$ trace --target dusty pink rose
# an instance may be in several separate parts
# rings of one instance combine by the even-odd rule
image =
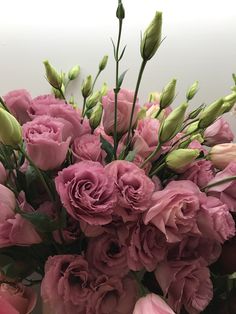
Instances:
[[[104,156],[104,152],[101,147],[101,144],[99,135],[91,134],[86,134],[75,139],[72,146],[72,153],[75,161],[89,160],[96,161],[102,163],[103,158]]]
[[[214,123],[207,128],[204,133],[205,144],[208,146],[213,146],[219,144],[232,142],[234,138],[234,135],[231,129],[229,124],[225,119],[221,117],[222,118],[217,119]]]
[[[116,195],[113,178],[109,174],[108,172],[100,163],[91,161],[82,161],[63,169],[55,179],[56,187],[62,202],[68,213],[77,220],[82,220],[92,225],[103,225],[109,223],[112,219],[111,215],[116,204]]]
[[[134,314],[175,314],[173,311],[163,299],[157,295],[153,293],[150,293],[145,296],[140,298],[135,305],[135,307],[133,313]]]
[[[134,93],[130,91],[125,89],[121,89],[118,94],[117,111],[117,132],[120,134],[124,134],[128,129],[131,115],[132,105],[134,97]],[[114,118],[115,102],[115,98],[114,91],[112,90],[107,93],[107,95],[103,97],[102,102],[104,110],[103,120],[103,124],[105,132],[109,135],[113,134],[114,130]],[[139,107],[138,101],[136,101],[134,113],[132,123],[132,127],[136,121]]]
[[[0,163],[0,184],[4,184],[7,178],[7,173],[5,168],[1,162]]]
[[[205,187],[214,177],[214,169],[213,164],[209,161],[202,159],[203,160],[199,160],[195,161],[189,165],[186,171],[178,177],[182,180],[189,180],[193,182],[201,188]]]
[[[36,298],[36,293],[31,288],[23,286],[22,284],[7,284],[4,283],[0,284],[0,312],[3,314],[31,314],[36,304],[37,296]]]
[[[136,154],[132,162],[139,167],[141,167],[141,166],[145,160],[145,158],[144,158],[140,155]],[[152,163],[151,162],[147,162],[143,168],[143,169],[147,175],[148,175],[148,174],[150,171],[152,167]]]
[[[231,162],[235,162],[236,164],[236,143],[227,143],[223,144],[219,144],[212,147],[209,154],[209,158],[212,162],[215,167],[219,169],[223,169],[228,166]]]
[[[53,310],[52,313],[59,314],[68,314],[87,313],[87,308],[91,300],[91,294],[92,292],[90,288],[91,277],[87,261],[81,255],[58,255],[51,257],[49,257],[45,265],[45,274],[41,286],[41,294],[44,305]]]
[[[202,206],[201,211],[199,211],[197,221],[198,219],[198,226],[201,232],[205,237],[216,240],[222,243],[235,235],[235,225],[234,220],[228,209],[227,205],[223,204],[218,198],[209,196],[206,201],[206,203],[203,203]]]
[[[138,297],[138,289],[136,281],[128,276],[122,278],[113,276],[109,278],[104,275],[100,275],[93,284],[93,288],[94,292],[90,301],[90,307],[89,314],[131,314],[134,308],[135,303]]]
[[[42,170],[50,170],[58,168],[62,164],[66,157],[67,152],[69,147],[70,138],[67,138],[63,123],[56,118],[52,118],[47,116],[41,116],[36,118],[32,121],[24,124],[23,129],[23,135],[26,145],[27,152],[35,164]]]
[[[12,91],[7,94],[3,97],[6,104],[10,111],[16,118],[19,122],[21,124],[23,124],[31,120],[31,119],[28,113],[28,109],[30,108],[31,102],[32,100],[30,95],[27,90],[21,89],[23,90],[18,90]]]
[[[129,270],[127,263],[127,251],[126,246],[119,241],[118,237],[108,233],[105,233],[97,237],[90,239],[88,245],[86,256],[91,269],[92,273],[96,275],[101,274],[112,276],[123,276],[127,274]]]
[[[146,224],[150,223],[155,225],[166,237],[168,242],[177,242],[182,240],[187,235],[199,235],[200,233],[196,221],[201,202],[205,199],[205,194],[200,192],[199,188],[192,182],[187,180],[181,181],[172,181],[161,191],[154,192],[152,196],[152,205],[144,215],[144,223]]]
[[[199,260],[194,260],[190,261],[177,261],[163,262],[159,264],[155,272],[155,276],[163,291],[165,296],[168,295],[167,300],[168,303],[175,312],[180,313],[182,305],[188,313],[194,314],[198,314],[204,310],[211,300],[213,296],[213,289],[212,284],[210,278],[210,273],[208,268],[202,265]]]
[[[150,200],[152,194],[154,190],[154,184],[151,179],[147,177],[144,171],[138,167],[133,163],[126,161],[122,160],[118,160],[112,162],[106,166],[106,170],[110,176],[114,178],[118,193],[118,204],[122,209],[119,214],[123,217],[124,220],[132,220],[135,215],[143,212],[147,210]]]
[[[214,196],[218,198],[224,203],[226,204],[231,211],[235,212],[236,210],[236,193],[235,195],[236,187],[236,180],[233,180],[226,182],[215,186],[208,189],[208,194]],[[208,183],[211,184],[215,182],[220,181],[228,177],[235,176],[236,176],[236,163],[232,162],[222,171],[217,173],[214,179],[213,179]]]

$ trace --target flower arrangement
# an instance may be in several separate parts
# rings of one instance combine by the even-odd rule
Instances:
[[[121,0],[119,0],[116,14],[119,26],[117,43],[113,42],[115,63],[115,86],[109,91],[105,83],[100,90],[94,91],[97,78],[105,68],[108,60],[107,55],[102,59],[95,79],[90,76],[84,79],[81,89],[84,105],[78,106],[74,98],[67,99],[67,85],[79,76],[80,66],[74,66],[67,74],[58,72],[48,61],[44,62],[47,79],[52,88],[52,94],[32,98],[26,90],[11,91],[0,99],[0,256],[0,298],[1,314],[32,314],[37,298],[32,286],[41,283],[41,294],[44,314],[96,314],[235,313],[236,279],[236,238],[235,234],[236,190],[236,144],[232,143],[234,136],[229,125],[221,116],[233,109],[236,99],[236,76],[232,75],[235,84],[230,94],[219,99],[208,105],[203,104],[189,113],[188,105],[198,91],[198,81],[189,88],[182,104],[171,108],[175,98],[176,80],[171,80],[160,93],[151,93],[148,102],[141,106],[138,99],[138,93],[144,69],[161,45],[162,13],[158,12],[141,38],[140,51],[142,60],[135,90],[131,92],[122,87],[126,72],[119,74],[119,67],[125,52],[120,46],[125,11]]]

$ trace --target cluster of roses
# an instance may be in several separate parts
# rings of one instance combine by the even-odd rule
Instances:
[[[188,144],[187,149],[199,152],[184,166],[180,159],[164,164],[174,176],[166,180],[162,173],[149,177],[153,162],[167,153],[172,149],[184,133],[178,133],[174,138],[165,142],[152,158],[146,162],[148,157],[156,150],[161,124],[171,113],[170,107],[164,109],[157,119],[152,116],[159,110],[158,100],[140,107],[137,100],[133,121],[134,132],[131,145],[134,153],[132,160],[114,160],[108,163],[107,155],[102,146],[101,137],[113,147],[114,111],[114,94],[111,90],[103,99],[103,115],[101,124],[93,130],[87,118],[82,116],[80,110],[51,95],[40,96],[34,99],[24,90],[11,92],[4,97],[5,104],[11,113],[22,125],[24,145],[28,157],[16,172],[26,173],[32,165],[36,166],[42,174],[47,175],[55,185],[54,198],[49,198],[41,183],[38,187],[38,193],[33,202],[28,202],[25,189],[16,194],[10,190],[9,185],[15,177],[5,164],[0,164],[0,247],[24,246],[43,243],[44,237],[39,228],[23,214],[40,213],[47,215],[48,220],[57,218],[58,210],[63,206],[66,211],[66,225],[52,232],[54,242],[61,246],[62,250],[50,255],[45,265],[45,273],[41,287],[41,293],[46,313],[98,313],[136,314],[145,313],[173,313],[172,309],[178,314],[183,307],[190,314],[200,313],[208,304],[214,295],[208,266],[220,257],[222,243],[235,236],[235,224],[231,213],[236,211],[236,181],[228,180],[217,186],[217,182],[236,175],[235,144],[221,144],[233,141],[233,135],[227,122],[220,118],[205,130],[203,137],[206,146],[214,146],[209,153],[199,140],[193,137]],[[2,274],[2,283],[0,287],[0,304],[5,306],[8,314],[18,313],[23,314],[30,313],[35,304],[35,296],[28,287],[10,282]],[[117,152],[122,153],[126,142],[133,97],[133,93],[121,88],[118,98],[117,132],[121,135]],[[145,272],[153,273],[158,284],[171,308],[157,295],[151,294],[138,300],[143,282],[142,278]],[[79,240],[80,246],[71,254],[62,248],[69,247]],[[145,115],[139,115],[145,108]],[[206,155],[212,160],[205,160]],[[201,154],[202,158],[196,159]]]

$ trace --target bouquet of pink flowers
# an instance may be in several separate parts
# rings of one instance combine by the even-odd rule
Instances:
[[[0,308],[0,312],[6,314],[32,314],[37,298],[32,286],[40,283],[43,314],[119,314],[222,313],[234,314],[236,304],[236,238],[235,234],[236,202],[236,144],[232,143],[234,136],[229,125],[221,116],[233,109],[236,99],[236,77],[233,73],[234,86],[229,94],[208,105],[203,104],[190,111],[188,105],[198,91],[198,81],[187,90],[185,101],[174,108],[169,107],[175,99],[176,79],[171,80],[160,93],[151,93],[147,103],[141,106],[137,97],[144,69],[161,44],[162,13],[157,12],[153,20],[142,36],[140,50],[142,61],[134,93],[122,87],[126,72],[119,74],[119,66],[126,50],[120,48],[121,32],[125,14],[123,3],[119,0],[116,14],[119,23],[118,42],[113,42],[115,63],[115,87],[109,91],[105,83],[100,90],[94,91],[97,78],[106,67],[108,56],[102,58],[95,80],[90,76],[85,78],[81,87],[83,106],[79,107],[73,97],[68,100],[67,85],[78,77],[80,68],[76,65],[67,73],[59,73],[48,61],[44,62],[47,80],[52,87],[52,94],[32,98],[26,90],[11,91],[0,99]]]

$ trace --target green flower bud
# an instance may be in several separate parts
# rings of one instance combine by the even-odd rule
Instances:
[[[224,102],[224,100],[223,99],[219,99],[205,108],[201,113],[199,117],[199,128],[202,129],[206,128],[210,125],[222,114],[221,109]]]
[[[233,72],[232,77],[233,79],[236,86],[236,74],[234,73]]]
[[[222,106],[221,110],[221,114],[224,114],[230,111],[232,111],[230,110],[234,107],[235,103],[236,102],[225,102]]]
[[[186,135],[187,134],[193,133],[193,132],[198,130],[199,128],[199,121],[196,121],[192,123],[187,127],[186,131]]]
[[[86,105],[87,109],[90,109],[94,107],[98,102],[99,101],[101,100],[101,95],[100,91],[98,91],[94,93],[89,96],[86,101]]]
[[[160,108],[162,109],[166,108],[173,102],[175,95],[176,84],[177,80],[176,79],[172,79],[164,88],[160,96]]]
[[[54,68],[55,67],[52,67],[48,61],[49,60],[46,60],[43,62],[45,67],[46,72],[46,76],[50,85],[56,89],[61,89],[62,85],[62,79],[61,77]]]
[[[162,20],[162,12],[156,12],[154,19],[152,21],[144,33],[141,42],[140,50],[142,58],[146,61],[150,60],[154,55],[159,47],[161,43]]]
[[[195,81],[190,87],[187,92],[186,94],[186,98],[188,101],[192,99],[194,97],[198,90],[199,82],[197,81]]]
[[[154,92],[150,93],[148,98],[148,102],[153,102],[153,103],[161,101],[160,100],[160,94],[157,92]]]
[[[99,64],[99,71],[103,71],[105,68],[107,64],[108,60],[108,56],[106,55],[105,55]]]
[[[116,13],[116,17],[121,20],[125,18],[125,11],[121,0],[118,0],[118,5]]]
[[[234,92],[236,92],[236,86],[232,86],[234,87],[231,87],[231,90]]]
[[[91,94],[92,90],[92,76],[90,75],[83,81],[81,91],[84,98],[86,98]]]
[[[188,105],[187,103],[183,103],[183,104],[174,109],[167,117],[162,123],[159,135],[159,141],[160,143],[164,143],[172,139],[180,130],[183,124],[184,119],[186,110],[187,110]]]
[[[108,87],[106,82],[104,82],[101,88],[100,92],[101,96],[105,96],[106,95],[108,91]]]
[[[95,107],[94,107],[89,119],[90,126],[92,129],[96,129],[100,124],[102,116],[103,110],[102,104],[99,101]]]
[[[192,136],[191,137],[191,141],[194,141],[195,140],[199,142],[199,143],[203,143],[204,141],[204,139],[200,133],[199,133],[197,134],[196,134]]]
[[[231,104],[231,102],[235,103],[236,101],[236,92],[234,92],[230,94],[223,98],[223,101],[226,102],[230,102]]]
[[[172,170],[178,172],[178,170],[180,170],[185,167],[192,162],[198,157],[200,152],[199,151],[198,149],[178,149],[169,153],[166,158],[166,165]]]
[[[14,116],[13,116],[5,110],[1,108],[0,109],[0,140],[3,144],[8,145],[14,147],[21,144],[22,142],[22,132],[21,127],[18,121],[16,120]]]
[[[78,76],[80,72],[80,67],[81,66],[77,65],[73,67],[72,67],[68,73],[68,76],[69,80],[75,80]]]
[[[206,107],[205,104],[203,104],[189,114],[188,119],[194,119],[200,114],[202,110]]]
[[[56,98],[63,99],[61,92],[57,89],[53,87],[52,88],[52,92]],[[65,88],[64,84],[62,84],[61,89],[62,93],[65,94]]]

